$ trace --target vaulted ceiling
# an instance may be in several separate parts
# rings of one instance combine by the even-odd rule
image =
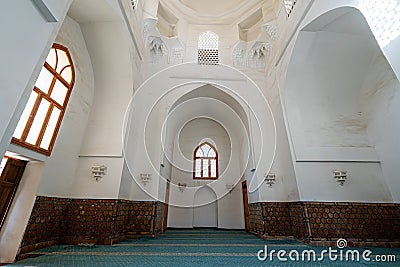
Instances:
[[[162,5],[177,17],[184,18],[188,23],[195,24],[225,24],[229,25],[242,20],[262,7],[263,11],[270,8],[271,12],[276,4],[276,0],[160,0],[161,5]]]
[[[180,3],[191,9],[199,14],[220,15],[227,12],[234,10],[238,8],[244,3],[248,0],[217,0],[219,1],[211,0],[179,0]]]

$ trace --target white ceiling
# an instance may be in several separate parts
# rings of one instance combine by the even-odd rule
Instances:
[[[247,1],[245,0],[179,0],[180,3],[191,9],[197,13],[202,14],[216,15],[231,11],[231,10],[235,9],[245,2]]]
[[[239,23],[261,8],[266,11],[274,7],[277,2],[274,0],[160,0],[161,4],[178,18],[184,18],[188,23],[195,24],[217,24],[221,25],[223,24],[228,25],[237,22]]]
[[[203,85],[196,89],[195,89],[179,98],[173,105],[170,110],[172,110],[183,103],[191,99],[202,98],[206,98],[220,101],[220,102],[224,103],[235,111],[242,120],[247,126],[247,116],[241,104],[235,99],[231,96],[220,89],[219,89],[213,85]]]

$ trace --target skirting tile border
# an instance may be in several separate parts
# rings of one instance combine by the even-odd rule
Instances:
[[[51,246],[56,245],[73,245],[86,244],[109,245],[119,242],[127,238],[139,238],[144,236],[153,237],[157,237],[162,231],[162,227],[164,208],[164,204],[160,202],[142,201],[136,201],[104,199],[76,199],[60,198],[39,196],[36,199],[21,245],[18,258],[29,257],[29,252]]]
[[[329,246],[336,243],[337,239],[341,238],[345,238],[350,246],[369,246],[392,247],[400,247],[400,208],[400,204],[386,203],[364,203],[342,202],[258,202],[249,204],[250,216],[250,222],[251,232],[264,239],[277,238],[286,238],[292,236],[306,244],[318,246]]]

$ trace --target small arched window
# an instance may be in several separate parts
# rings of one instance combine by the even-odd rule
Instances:
[[[213,32],[209,31],[207,31],[200,34],[198,44],[198,62],[199,64],[208,65],[215,65],[219,64],[219,46],[218,41],[219,43],[219,38],[217,34]]]
[[[12,143],[20,145],[46,155],[50,155],[65,112],[65,111],[74,83],[75,73],[71,57],[67,48],[55,43],[50,51],[23,112],[13,135]]]
[[[218,179],[218,153],[216,149],[210,143],[206,142],[200,145],[195,149],[194,154],[194,179]]]

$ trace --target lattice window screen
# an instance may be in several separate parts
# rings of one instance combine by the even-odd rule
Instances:
[[[295,5],[297,0],[284,0],[285,9],[288,16],[289,16],[293,9]]]
[[[201,33],[199,37],[198,48],[198,63],[204,65],[218,65],[219,63],[218,37],[218,35],[210,31],[208,31]]]

